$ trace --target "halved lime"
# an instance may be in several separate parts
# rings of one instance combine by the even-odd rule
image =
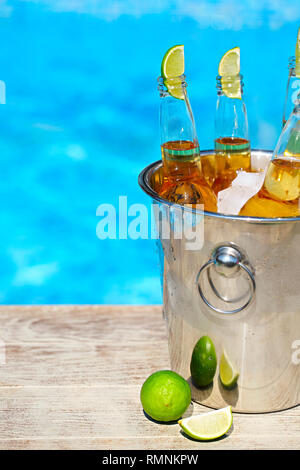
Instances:
[[[298,30],[297,42],[296,44],[295,61],[295,74],[297,78],[300,78],[300,27]]]
[[[221,77],[221,81],[223,93],[230,98],[236,98],[241,99],[241,95],[240,76],[239,78],[240,70],[240,47],[235,47],[235,48],[228,50],[223,56],[219,64],[218,73]]]
[[[186,434],[191,437],[197,440],[211,440],[216,439],[222,436],[230,429],[233,420],[231,408],[230,406],[221,409],[212,411],[202,414],[182,419],[178,421],[179,424]]]
[[[174,97],[180,99],[184,99],[184,95],[183,90],[181,86],[181,78],[179,78],[184,72],[185,67],[184,64],[184,45],[175,45],[168,50],[165,54],[162,61],[161,68],[161,74],[164,80],[164,82],[170,94]]]
[[[227,388],[233,388],[237,382],[239,375],[239,373],[238,373],[229,359],[225,351],[223,351],[220,361],[219,369],[221,384]]]

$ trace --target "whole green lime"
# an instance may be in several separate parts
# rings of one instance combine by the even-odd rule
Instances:
[[[181,417],[188,407],[191,401],[191,391],[188,382],[178,374],[169,370],[162,370],[154,373],[147,378],[141,389],[140,398],[144,411],[152,418],[157,421],[163,421],[165,422],[177,420]]]
[[[213,380],[216,371],[217,365],[217,360],[214,345],[211,339],[207,336],[202,336],[198,341],[194,347],[191,359],[190,368],[192,378],[196,385],[203,387],[209,385]]]

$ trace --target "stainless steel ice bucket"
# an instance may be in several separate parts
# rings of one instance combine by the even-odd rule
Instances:
[[[289,408],[300,403],[300,219],[266,219],[224,215],[206,212],[190,211],[198,220],[194,223],[195,229],[203,230],[204,244],[198,249],[187,250],[184,236],[179,239],[174,231],[174,221],[170,215],[170,207],[182,212],[182,207],[168,203],[160,198],[157,192],[163,178],[161,161],[148,165],[139,176],[139,184],[160,210],[155,212],[170,228],[170,237],[159,241],[162,257],[164,315],[167,322],[171,368],[186,378],[191,384],[193,400],[214,408],[230,405],[234,411],[247,412],[267,412]],[[214,342],[218,359],[224,350],[240,374],[237,385],[231,390],[225,389],[221,383],[218,369],[212,385],[204,389],[194,386],[190,376],[190,361],[193,348],[198,339],[207,334]],[[268,160],[271,152],[253,149],[252,158]],[[213,153],[205,150],[202,154]]]

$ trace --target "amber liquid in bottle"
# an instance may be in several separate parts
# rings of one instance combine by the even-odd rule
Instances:
[[[200,155],[198,144],[191,141],[183,140],[169,141],[161,145],[162,158],[164,166],[165,176],[164,182],[161,188],[160,193],[161,197],[178,204],[204,204],[204,210],[217,212],[217,203],[216,198],[213,192],[209,187],[202,174]]]
[[[220,191],[229,187],[234,179],[236,178],[238,170],[251,171],[251,162],[250,143],[247,139],[235,137],[223,137],[215,140],[215,177],[212,186],[213,189],[216,194]]]
[[[263,188],[253,197],[247,202],[240,212],[240,215],[248,216],[274,218],[277,217],[295,217],[300,215],[299,205],[300,187],[300,155],[290,159],[274,159],[270,164],[265,179]]]

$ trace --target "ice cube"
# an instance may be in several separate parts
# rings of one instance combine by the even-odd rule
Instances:
[[[238,215],[240,211],[247,201],[256,194],[261,188],[264,182],[266,170],[265,171],[253,172],[240,171],[230,187],[218,193],[218,212],[223,214]]]
[[[266,169],[271,159],[271,154],[263,151],[255,151],[257,152],[251,154],[251,169],[258,172]]]

